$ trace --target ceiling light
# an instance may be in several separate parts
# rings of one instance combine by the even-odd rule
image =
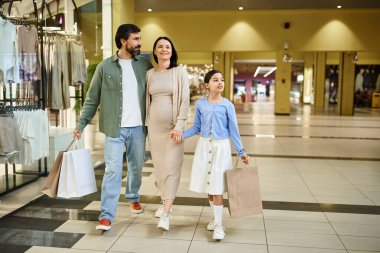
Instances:
[[[242,7],[237,8],[241,11],[245,8]]]
[[[152,12],[152,9],[148,8],[150,9],[147,9],[148,12]]]
[[[278,67],[274,67],[268,71],[264,76],[265,77],[269,76],[270,74],[274,72],[277,68]]]
[[[343,7],[340,5],[337,6],[338,10],[339,9]]]
[[[254,74],[254,78],[255,77],[257,76],[259,72],[261,67],[259,66],[258,66]]]

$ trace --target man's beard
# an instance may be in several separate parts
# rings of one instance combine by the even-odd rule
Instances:
[[[127,45],[126,50],[127,52],[134,56],[138,55],[142,52],[140,50],[141,46],[135,47],[136,48],[128,47]]]

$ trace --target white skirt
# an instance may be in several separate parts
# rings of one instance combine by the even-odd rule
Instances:
[[[197,144],[194,156],[191,175],[189,190],[200,193],[207,193],[211,195],[222,195],[225,191],[225,171],[226,171],[232,168],[232,164],[231,149],[229,139],[219,139],[217,140],[209,138],[200,137]]]

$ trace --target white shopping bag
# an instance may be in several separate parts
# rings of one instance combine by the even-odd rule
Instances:
[[[77,140],[75,145],[74,150],[68,151],[63,154],[60,177],[59,178],[57,197],[66,198],[80,197],[97,191],[94,169],[91,157],[90,151],[86,149],[79,149]]]

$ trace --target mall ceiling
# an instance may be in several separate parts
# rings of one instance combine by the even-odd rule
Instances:
[[[137,0],[135,3],[135,10],[138,12],[144,12],[152,8],[153,12],[172,11],[190,11],[223,10],[238,10],[239,7],[243,7],[246,10],[270,10],[293,9],[336,9],[339,4],[343,9],[362,8],[380,8],[380,0]]]

